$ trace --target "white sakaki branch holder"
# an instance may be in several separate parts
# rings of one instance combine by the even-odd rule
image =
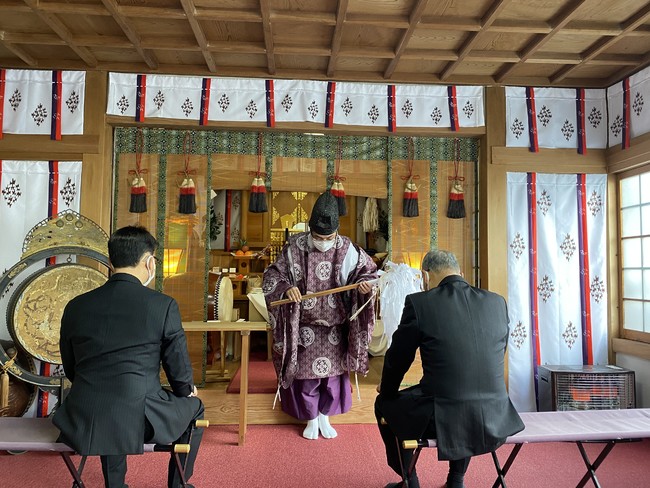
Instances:
[[[422,278],[422,272],[403,263],[398,264],[388,261],[384,266],[384,270],[380,270],[378,282],[380,293],[380,299],[381,315],[384,326],[384,335],[387,339],[388,346],[390,346],[393,334],[396,330],[399,324],[407,295],[418,292],[423,291]]]

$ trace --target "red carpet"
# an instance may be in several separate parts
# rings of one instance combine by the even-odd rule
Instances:
[[[248,389],[249,393],[268,393],[272,394],[276,392],[278,382],[276,373],[272,361],[251,361],[249,364],[248,381],[249,385]],[[241,368],[239,368],[231,380],[226,390],[227,393],[240,393],[240,384]]]
[[[335,425],[339,435],[334,439],[305,440],[301,437],[302,425],[249,426],[245,447],[237,446],[237,425],[213,426],[206,430],[191,482],[197,488],[229,487],[266,488],[272,487],[295,488],[326,488],[337,487],[354,488],[383,487],[386,483],[397,480],[397,476],[386,466],[382,442],[375,425]],[[524,445],[506,480],[509,488],[574,488],[584,473],[584,467],[575,444],[559,443]],[[1,479],[0,484],[3,488],[69,488],[72,482],[60,456],[54,453],[28,453],[13,456],[0,452]],[[608,488],[646,488],[650,474],[650,441],[617,444],[597,472],[601,486]],[[151,453],[139,456],[129,456],[127,482],[131,488],[158,488],[166,486],[167,454]],[[436,461],[436,450],[428,449],[421,455],[418,469],[421,487],[443,487],[448,464]],[[490,455],[484,455],[471,459],[465,483],[467,488],[482,488],[492,486],[495,474]],[[89,488],[103,487],[100,463],[96,456],[88,460],[83,479]],[[603,445],[590,443],[585,448],[593,460]],[[499,449],[499,457],[502,461],[510,450],[510,445]]]

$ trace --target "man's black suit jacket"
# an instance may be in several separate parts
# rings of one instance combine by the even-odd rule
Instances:
[[[156,442],[167,443],[175,441],[186,429],[197,408],[197,398],[187,398],[193,389],[192,371],[177,303],[170,297],[145,287],[132,274],[114,274],[103,286],[72,299],[65,308],[61,323],[60,349],[65,373],[72,382],[71,390],[54,416],[53,422],[60,430],[66,442],[82,455],[113,455],[142,453],[145,433],[145,416],[152,425]],[[160,380],[160,367],[161,361],[173,392],[163,389]]]
[[[407,296],[401,321],[385,357],[378,405],[392,430],[401,439],[416,439],[421,437],[427,428],[435,427],[439,459],[459,459],[492,451],[502,444],[506,437],[522,430],[524,426],[508,397],[504,379],[504,358],[508,336],[508,318],[505,300],[501,296],[469,285],[460,275],[447,276],[435,289]],[[398,393],[400,384],[413,361],[419,347],[423,369],[423,377],[417,387]]]

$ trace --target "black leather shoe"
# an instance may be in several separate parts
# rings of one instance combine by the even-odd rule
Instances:
[[[465,486],[463,482],[464,478],[465,477],[457,475],[453,475],[449,474],[447,478],[446,484],[446,488],[465,488]]]
[[[418,476],[416,475],[410,477],[409,482],[409,488],[420,488]],[[404,488],[404,483],[405,482],[401,481],[400,482],[396,482],[387,484],[384,488]]]

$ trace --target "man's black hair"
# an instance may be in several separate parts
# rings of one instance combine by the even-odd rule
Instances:
[[[138,226],[126,226],[115,231],[111,236],[108,242],[108,249],[110,262],[114,268],[132,267],[136,265],[146,252],[153,254],[158,246],[158,242],[144,227]]]

